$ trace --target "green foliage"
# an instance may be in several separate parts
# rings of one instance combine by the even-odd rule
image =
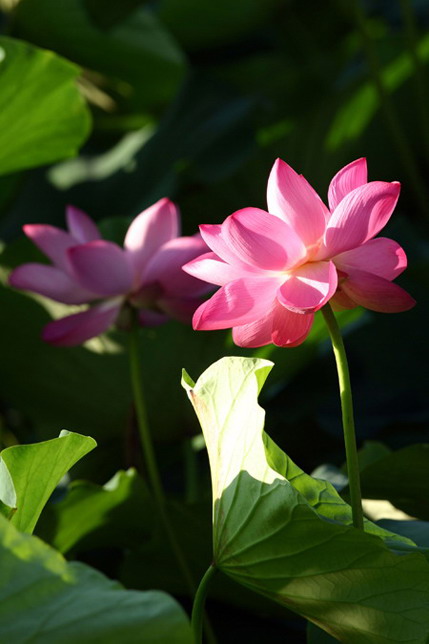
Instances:
[[[159,14],[161,19],[184,46],[191,51],[204,47],[218,46],[244,37],[255,28],[261,28],[273,14],[277,4],[277,0],[266,0],[263,4],[257,0],[237,0],[232,4],[226,0],[219,0],[214,4],[208,0],[162,0],[159,4]],[[196,20],[198,24],[198,29],[194,28]]]
[[[90,127],[90,114],[75,84],[80,71],[76,66],[49,51],[45,51],[23,42],[2,36],[0,40],[0,127],[2,144],[0,148],[0,174],[5,174],[32,167],[53,162],[76,154],[89,133]]]
[[[311,622],[308,622],[307,627],[307,644],[328,644],[337,641],[337,640]]]
[[[429,559],[429,521],[411,520],[380,519],[377,523],[386,530],[390,530],[402,535],[410,539],[423,549],[424,549],[426,557]]]
[[[11,517],[16,510],[17,504],[17,496],[13,480],[5,462],[2,458],[0,452],[0,513],[9,518]]]
[[[61,555],[35,537],[19,533],[15,527],[0,516],[0,557],[2,564],[0,571],[0,641],[21,644],[30,640],[36,644],[56,644],[60,641],[66,644],[97,644],[115,644],[120,640],[128,644],[170,642],[174,644],[191,644],[192,640],[188,621],[183,611],[173,599],[164,593],[157,591],[148,592],[126,591],[118,584],[88,566],[78,563],[67,563]]]
[[[71,432],[61,431],[59,438],[29,445],[18,445],[10,447],[2,451],[0,456],[2,464],[0,471],[0,498],[6,499],[6,503],[10,506],[7,495],[10,488],[10,480],[12,480],[16,496],[16,500],[12,507],[17,507],[11,518],[11,522],[21,531],[31,533],[45,505],[58,483],[73,465],[97,445],[92,438]]]
[[[387,454],[364,467],[361,473],[363,494],[366,498],[375,499],[387,499],[395,506],[414,517],[428,521],[429,517],[428,499],[429,495],[429,482],[428,478],[429,464],[429,444],[415,444]]]
[[[126,421],[131,405],[127,364],[119,345],[105,340],[96,340],[87,348],[78,347],[72,350],[51,347],[42,342],[40,335],[43,325],[49,321],[51,315],[33,298],[0,285],[0,302],[3,310],[7,310],[9,314],[0,317],[0,331],[2,359],[0,365],[0,376],[2,380],[2,397],[12,406],[20,410],[29,421],[39,439],[53,438],[61,426],[92,435],[103,443],[110,441]],[[43,303],[58,315],[67,315],[68,307],[44,299]],[[93,466],[94,460],[101,459],[101,474],[103,478],[103,455],[96,454],[89,459]]]
[[[411,166],[424,182],[429,172],[429,103],[426,80],[429,51],[427,23],[421,3],[366,3],[368,35],[392,113],[387,118],[349,5],[277,0],[161,0],[149,3],[139,0],[22,0],[10,14],[2,10],[1,50],[7,55],[0,63],[0,236],[7,244],[1,258],[2,271],[28,261],[44,261],[28,242],[16,241],[23,223],[38,222],[64,226],[64,206],[71,202],[99,220],[105,236],[121,243],[130,218],[160,197],[169,196],[181,207],[184,234],[194,234],[199,223],[216,223],[245,205],[265,208],[266,179],[276,155],[286,160],[325,196],[330,178],[344,164],[366,155],[371,179],[402,181],[401,199],[386,236],[397,240],[407,251],[410,267],[399,280],[419,301],[415,311],[396,317],[353,311],[341,314],[351,369],[359,441],[376,438],[395,449],[415,441],[420,445],[391,453],[368,445],[361,459],[364,493],[368,498],[386,498],[413,516],[428,519],[426,447],[428,421],[426,326],[420,323],[427,313],[428,199],[421,206],[413,193]],[[100,447],[75,465],[70,476],[89,478],[61,486],[62,500],[46,505],[36,525],[36,533],[69,557],[81,556],[128,586],[144,590],[156,587],[186,597],[185,589],[145,485],[132,466],[145,474],[133,414],[126,351],[126,334],[112,332],[81,347],[60,350],[41,343],[40,331],[50,318],[73,313],[71,308],[11,290],[0,286],[0,437],[4,446],[53,438],[63,426],[95,437]],[[204,452],[199,453],[195,469],[199,503],[186,505],[182,502],[184,467],[180,442],[199,429],[194,415],[178,385],[178,375],[184,364],[193,375],[226,354],[274,360],[276,367],[260,396],[268,411],[273,437],[309,472],[321,462],[341,464],[343,453],[335,376],[323,322],[317,315],[312,333],[304,345],[289,351],[270,346],[250,351],[234,347],[229,332],[194,333],[189,327],[174,323],[141,332],[145,395],[155,446],[169,494],[168,511],[196,581],[206,568],[212,555],[208,476]],[[293,510],[287,532],[305,545],[308,525],[318,548],[278,560],[280,572],[308,563],[307,576],[287,578],[281,595],[315,620],[314,603],[325,596],[333,600],[318,607],[326,618],[354,621],[358,604],[366,617],[372,609],[377,623],[383,611],[363,599],[373,560],[377,593],[381,558],[395,555],[354,540],[352,527],[344,543],[358,554],[366,545],[373,558],[366,570],[348,569],[344,548],[317,543],[322,531],[345,530],[350,518],[349,509],[327,483],[311,480],[264,434],[259,460],[275,474],[272,483],[240,476],[227,526],[231,526],[237,503],[247,517],[246,494],[253,513],[248,519],[250,536],[267,500],[281,497],[272,487],[288,488]],[[239,626],[241,639],[251,642],[301,641],[303,624],[283,606],[255,593],[225,575],[216,576],[210,595],[224,605],[215,624],[221,642],[230,640]],[[426,521],[384,521],[366,526],[395,552],[415,549],[408,540],[417,542],[426,558],[429,541]],[[13,477],[0,459],[0,511],[11,521],[18,505]],[[399,585],[400,572],[386,568],[386,601],[398,591],[414,620],[409,594]],[[46,170],[35,167],[77,154],[90,130],[89,112],[81,95],[88,99],[93,119],[91,135],[79,156]],[[407,7],[415,12],[414,42],[410,41],[402,11]],[[261,581],[239,575],[228,558],[233,578],[254,588]],[[325,632],[311,625],[309,642],[330,641]],[[261,537],[282,554],[282,543],[265,533],[263,520]],[[334,567],[330,577],[321,567],[323,552]],[[237,554],[239,563],[256,572],[244,553]],[[408,145],[408,154],[398,153],[396,136]],[[351,604],[339,602],[349,582]],[[278,595],[277,581],[271,579],[269,596]],[[240,533],[230,547],[234,553],[244,537]],[[222,491],[217,508],[228,502],[228,492]],[[403,618],[394,604],[390,620]],[[268,494],[256,505],[258,487]],[[387,537],[382,528],[409,538]],[[418,587],[423,567],[412,582]],[[39,611],[50,615],[48,604]]]
[[[328,149],[334,149],[340,147],[345,141],[359,137],[366,129],[380,106],[377,90],[373,82],[366,82],[357,89],[349,100],[345,101],[339,109],[332,123],[326,139],[326,145]],[[383,71],[383,81],[389,93],[398,89],[410,76],[413,70],[413,62],[407,52],[401,52]],[[429,57],[429,39],[427,35],[419,44],[419,54],[422,60],[427,61]]]
[[[195,385],[186,373],[183,382],[202,426],[206,441],[212,474],[214,559],[218,567],[236,581],[287,606],[316,624],[341,641],[359,644],[364,640],[376,643],[407,641],[422,644],[429,638],[429,563],[415,546],[397,536],[392,543],[390,534],[368,524],[363,532],[350,527],[350,510],[330,485],[307,477],[263,432],[264,413],[257,403],[257,397],[272,366],[267,360],[226,358],[208,368]],[[411,553],[400,556],[389,550],[388,544]]]
[[[63,554],[76,550],[88,549],[98,547],[112,547],[120,545],[129,547],[136,546],[149,537],[152,531],[154,509],[145,485],[134,469],[118,472],[103,487],[87,481],[75,481],[70,484],[64,499],[57,503],[48,506],[40,523],[37,528],[37,534]],[[124,525],[128,527],[124,533]]]
[[[89,12],[85,0],[64,0],[60,5],[54,0],[23,0],[17,9],[16,18],[20,32],[28,39],[40,45],[54,49],[77,63],[100,72],[109,74],[134,84],[146,106],[157,106],[170,99],[175,93],[184,75],[186,68],[185,56],[153,13],[142,8],[138,8],[121,16],[119,21],[107,28],[99,28],[94,11]]]

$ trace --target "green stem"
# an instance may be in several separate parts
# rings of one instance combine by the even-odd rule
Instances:
[[[204,611],[204,606],[208,588],[208,586],[212,578],[217,571],[217,569],[214,563],[212,563],[202,578],[194,598],[194,602],[192,612],[192,616],[191,620],[194,637],[194,644],[202,644],[202,635]]]
[[[183,554],[170,523],[165,506],[165,497],[159,473],[151,436],[148,423],[145,403],[143,393],[143,383],[139,349],[139,328],[135,321],[130,331],[129,350],[129,355],[132,384],[140,438],[150,483],[165,531],[191,597],[195,590],[195,585]]]
[[[153,492],[159,515],[172,550],[190,595],[193,596],[195,592],[195,584],[185,557],[170,522],[166,509],[165,496],[160,477],[149,427],[143,391],[143,382],[139,348],[139,326],[134,318],[129,334],[129,358],[131,379],[140,438],[148,474],[149,482]],[[207,641],[216,644],[216,640],[208,620],[203,618]]]
[[[163,507],[165,499],[156,459],[149,427],[143,391],[143,383],[139,351],[139,332],[137,324],[134,322],[129,333],[129,356],[131,379],[139,433],[150,485],[158,505]]]
[[[359,466],[356,443],[351,386],[348,365],[343,341],[337,321],[329,303],[322,308],[322,312],[328,329],[332,344],[337,368],[340,391],[342,414],[343,430],[344,434],[349,486],[354,527],[363,529],[363,515],[361,497]]]

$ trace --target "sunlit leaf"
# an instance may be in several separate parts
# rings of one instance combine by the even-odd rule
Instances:
[[[16,510],[17,502],[16,492],[13,480],[6,464],[2,458],[0,452],[0,513],[9,518],[11,517]]]
[[[19,644],[30,641],[36,644],[94,644],[100,642],[104,644],[116,644],[120,642],[131,644],[168,642],[172,644],[192,644],[192,639],[188,621],[183,611],[171,597],[160,591],[141,592],[124,590],[119,583],[110,580],[95,570],[81,563],[67,563],[60,554],[35,537],[19,533],[15,527],[0,516],[0,556],[2,563],[0,570],[0,641]]]
[[[357,644],[368,641],[380,644],[384,641],[425,643],[429,635],[429,563],[412,542],[396,535],[393,539],[391,534],[368,522],[364,532],[350,526],[350,509],[329,483],[318,481],[304,474],[263,432],[264,413],[257,403],[257,397],[272,366],[268,360],[225,358],[211,366],[195,384],[185,373],[184,385],[201,423],[207,444],[212,476],[214,561],[219,568],[238,582],[283,604],[307,618],[341,641]],[[391,548],[408,554],[396,555]]]
[[[75,83],[80,71],[76,66],[49,51],[45,51],[20,41],[5,37],[0,37],[0,129],[1,135],[0,158],[0,175],[60,160],[75,155],[89,133],[90,125],[89,113]]]
[[[21,531],[31,533],[47,501],[60,480],[73,465],[97,445],[92,438],[75,433],[63,431],[58,438],[28,445],[16,445],[5,449],[1,452],[0,457],[7,469],[14,484],[16,495],[16,511],[13,515],[11,521]],[[3,483],[4,479],[0,477],[0,487]]]

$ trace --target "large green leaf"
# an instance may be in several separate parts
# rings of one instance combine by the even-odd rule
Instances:
[[[120,16],[121,19],[107,29],[100,28],[93,13],[89,13],[85,0],[63,0],[60,4],[54,0],[23,0],[17,9],[16,18],[19,30],[27,39],[45,47],[49,47],[84,66],[135,84],[142,96],[146,105],[152,107],[171,99],[183,78],[186,67],[185,57],[178,46],[153,13],[140,7]]]
[[[0,557],[2,564],[0,568],[0,641],[21,644],[31,641],[35,644],[75,644],[79,642],[83,644],[117,644],[118,640],[126,644],[171,644],[191,644],[192,640],[189,624],[183,611],[175,601],[163,592],[154,591],[148,592],[126,591],[118,583],[108,579],[98,572],[80,563],[67,563],[60,554],[35,537],[19,533],[7,520],[0,516]]]
[[[76,80],[80,70],[74,65],[51,52],[42,50],[20,41],[5,37],[0,37],[0,127],[1,135],[0,158],[0,175],[56,161],[76,154],[89,132],[90,126],[89,112],[76,86]]]
[[[205,437],[212,471],[214,560],[219,568],[238,582],[283,604],[310,620],[338,639],[351,644],[398,642],[425,644],[429,636],[429,563],[412,542],[395,537],[370,523],[366,523],[366,533],[350,526],[350,510],[330,485],[305,475],[263,432],[264,413],[257,403],[257,397],[272,366],[268,361],[255,359],[225,358],[211,366],[195,385],[185,373],[184,385],[199,418]],[[399,555],[389,550],[389,546],[410,553]]]
[[[181,573],[167,536],[145,485],[134,469],[119,472],[103,486],[96,485],[88,481],[74,481],[69,484],[65,497],[61,501],[49,504],[45,509],[36,527],[36,535],[69,557],[87,553],[102,548],[125,549],[119,577],[126,587],[144,590],[157,587],[162,579],[162,588],[169,593],[180,596],[187,596],[188,589]],[[196,582],[203,575],[211,551],[210,500],[186,506],[177,502],[168,502],[169,519]],[[229,577],[219,575],[210,591],[210,597],[259,614],[285,617],[285,613],[280,606],[261,598],[244,588],[237,592],[237,586]]]
[[[24,532],[31,533],[47,501],[60,480],[76,462],[95,447],[96,443],[92,438],[71,432],[62,431],[58,438],[28,445],[18,445],[7,448],[1,452],[0,457],[3,464],[7,469],[13,482],[16,494],[16,510],[11,519],[15,526]],[[2,489],[8,483],[6,477],[0,475],[0,499]]]

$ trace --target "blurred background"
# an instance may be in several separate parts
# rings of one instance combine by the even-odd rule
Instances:
[[[131,219],[162,196],[171,197],[181,208],[184,234],[193,234],[200,223],[219,223],[235,210],[246,206],[265,207],[266,178],[277,156],[303,174],[325,200],[330,179],[343,165],[365,155],[371,180],[401,181],[402,191],[398,207],[383,235],[397,240],[407,252],[410,266],[398,282],[418,300],[414,310],[393,316],[355,310],[341,316],[350,361],[359,444],[376,440],[392,450],[428,440],[428,357],[427,328],[429,308],[429,3],[425,0],[329,0],[323,3],[315,0],[151,0],[0,0],[0,270],[2,275],[0,333],[0,417],[2,446],[53,438],[63,428],[93,436],[100,446],[74,469],[73,476],[100,486],[119,470],[133,466],[144,475],[134,421],[123,335],[115,331],[82,347],[64,350],[43,345],[39,335],[50,316],[62,316],[70,308],[6,287],[7,271],[25,261],[44,261],[20,231],[24,222],[50,223],[64,228],[65,204],[74,204],[98,221],[105,237],[120,242]],[[226,354],[268,357],[276,363],[263,394],[269,435],[308,473],[324,462],[341,466],[344,459],[336,374],[322,319],[317,321],[309,339],[300,348],[244,350],[233,347],[229,332],[197,333],[178,323],[142,331],[142,353],[151,426],[167,489],[177,501],[174,511],[197,574],[210,562],[210,486],[205,454],[198,442],[198,427],[179,381],[182,366],[196,379],[210,363]],[[60,523],[74,520],[69,505],[49,510],[42,519],[38,533],[68,555],[90,562],[131,588],[162,587],[186,600],[183,589],[155,544],[148,518],[141,511],[142,481],[117,500],[96,531],[88,527],[72,544],[60,546]],[[305,641],[305,623],[259,598],[221,580],[212,609],[227,622],[219,641],[232,642],[244,633],[248,642]]]

